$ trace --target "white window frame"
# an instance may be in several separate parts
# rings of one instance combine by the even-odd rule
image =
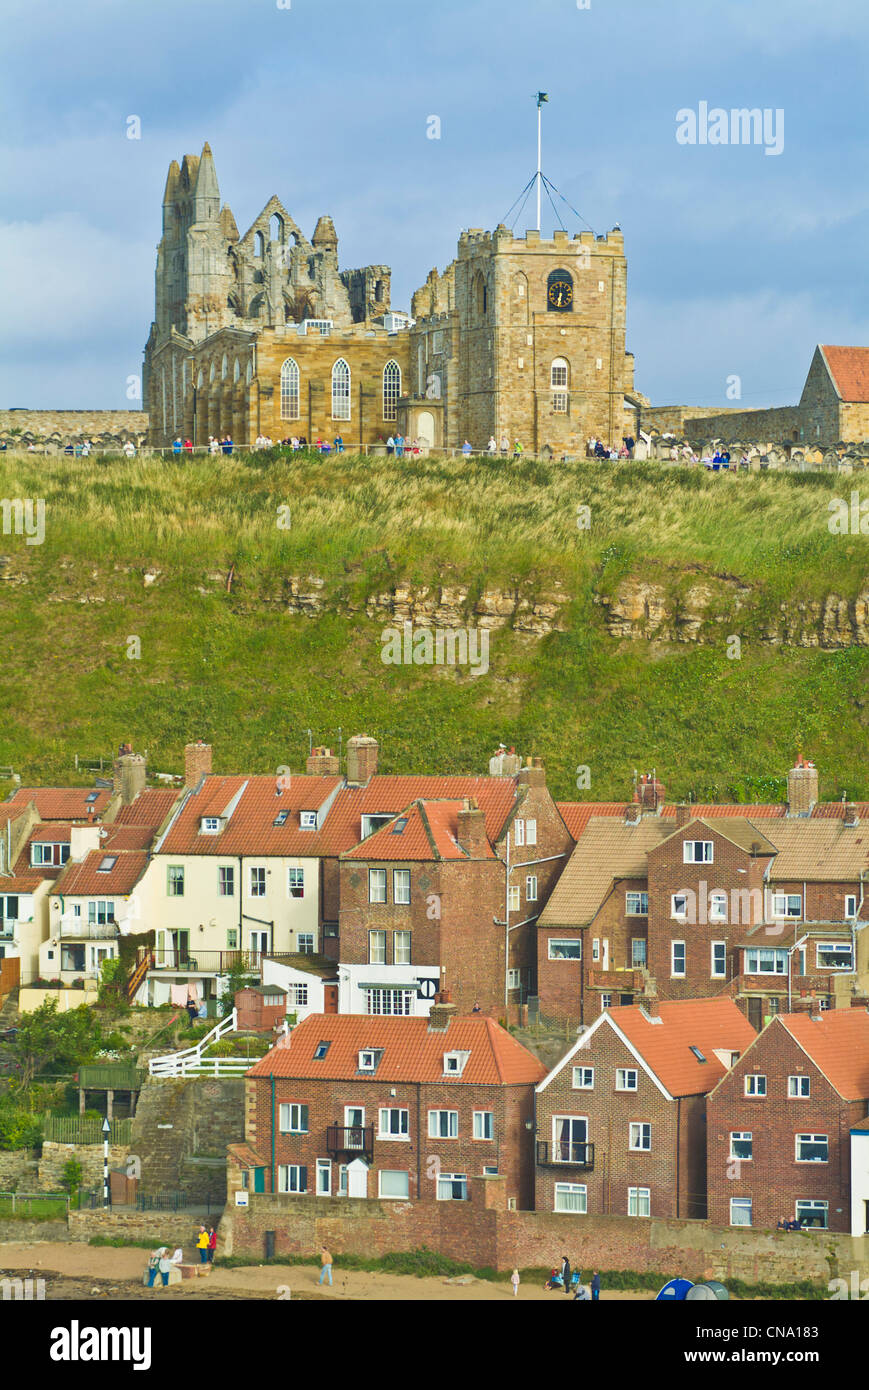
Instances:
[[[537,901],[538,895],[538,880],[537,875],[527,875],[525,887],[526,902],[531,903]]]
[[[586,1215],[588,1210],[587,1199],[587,1185],[563,1182],[556,1182],[554,1186],[553,1205],[553,1210],[560,1213],[567,1214]],[[559,1196],[578,1197],[579,1206],[567,1206],[559,1205]]]
[[[316,1184],[315,1191],[317,1196],[332,1196],[332,1160],[317,1158],[316,1163]],[[325,1175],[325,1182],[320,1181]]]
[[[638,1078],[639,1072],[637,1068],[632,1068],[620,1067],[616,1069],[615,1084],[615,1090],[619,1092],[631,1092],[633,1093],[638,1091]],[[633,1077],[633,1084],[628,1084],[628,1077]]]
[[[646,1219],[651,1217],[651,1193],[649,1187],[628,1187],[627,1215]],[[644,1204],[646,1208],[645,1212],[640,1209]],[[635,1209],[631,1210],[632,1205]]]
[[[370,986],[366,992],[366,1013],[370,1016],[410,1016],[412,1012],[412,1001],[415,990],[410,987],[388,987]],[[394,1007],[397,1003],[401,1007]],[[384,1008],[384,1003],[389,1006]]]
[[[549,938],[547,948],[549,961],[580,961],[582,957],[582,938],[575,939],[563,938]],[[575,955],[553,954],[553,947],[563,948],[568,946],[572,948],[576,945],[579,949]]]
[[[280,376],[280,419],[285,420],[296,420],[300,418],[300,373],[298,365],[293,357],[288,357],[282,364]]]
[[[453,1173],[440,1173],[435,1177],[436,1187],[436,1196],[438,1201],[461,1200],[468,1200],[467,1181],[467,1174]],[[462,1197],[457,1197],[451,1192],[447,1195],[441,1195],[441,1184],[448,1182],[453,1183],[460,1182],[464,1184],[464,1193]]]
[[[629,1152],[651,1152],[652,1127],[650,1122],[629,1122]]]
[[[292,1102],[285,1103],[281,1102],[279,1106],[279,1134],[309,1134],[309,1112],[307,1117],[303,1117],[302,1110],[309,1111],[308,1105],[304,1103]]]
[[[708,905],[708,923],[726,923],[728,919],[727,902],[727,893],[717,890],[709,894]]]
[[[714,842],[710,840],[692,840],[683,841],[683,862],[687,864],[701,863],[705,864],[714,863]],[[695,851],[698,846],[702,847],[698,858]]]
[[[360,1049],[358,1056],[358,1070],[362,1071],[375,1072],[377,1065],[377,1049]]]
[[[382,376],[382,417],[384,421],[395,421],[397,417],[397,404],[401,395],[402,379],[400,366],[395,359],[390,359],[384,366]]]
[[[787,974],[787,962],[788,954],[787,949],[768,947],[754,947],[744,949],[744,974],[778,976]],[[773,969],[761,968],[762,956],[766,956],[772,961]]]
[[[726,978],[727,968],[727,940],[718,940],[710,942],[710,977],[713,979],[721,979]],[[720,968],[716,968],[716,952],[723,952],[723,960]]]
[[[743,1162],[753,1161],[753,1131],[732,1131],[729,1135],[729,1148],[728,1159]],[[747,1145],[749,1150],[747,1154],[734,1152],[735,1144]]]
[[[671,918],[683,921],[687,919],[688,911],[688,898],[686,892],[671,894]],[[684,904],[681,907],[677,904]]]
[[[625,897],[625,916],[648,916],[648,893],[640,890],[631,890],[626,892]]]
[[[753,1227],[753,1199],[749,1197],[730,1198],[729,1211],[729,1223],[731,1227]],[[734,1220],[736,1212],[747,1214],[748,1220]]]
[[[519,968],[508,968],[507,973],[507,985],[508,989],[512,990],[521,988],[521,972]]]
[[[772,895],[772,915],[775,920],[798,919],[802,918],[802,895],[775,891]],[[793,905],[796,910],[791,910]]]
[[[687,949],[685,940],[671,940],[671,978],[685,978],[687,969]],[[677,969],[677,948],[681,948],[681,969]]]
[[[378,1198],[382,1200],[400,1200],[408,1201],[410,1196],[410,1176],[408,1170],[379,1169],[378,1174]],[[401,1193],[391,1193],[383,1191],[383,1179],[388,1175],[401,1175],[405,1180],[405,1191]]]
[[[631,965],[633,969],[644,967],[647,965],[647,942],[646,938],[631,938]],[[639,946],[642,950],[636,950]]]
[[[280,1164],[278,1168],[278,1193],[297,1194],[295,1195],[307,1193],[307,1172],[304,1187],[302,1185],[292,1186],[292,1174],[296,1175],[295,1181],[300,1184],[302,1170],[306,1169],[307,1165],[295,1164]]]
[[[804,1212],[802,1218],[804,1220],[822,1211],[825,1219],[822,1227],[817,1229],[829,1229],[829,1200],[819,1199],[803,1198],[805,1199],[795,1199],[794,1211],[796,1220],[801,1219],[800,1208],[809,1208],[809,1212]]]
[[[846,919],[855,918],[857,913],[857,907],[858,899],[856,894],[849,894],[845,896],[845,902],[844,915]]]
[[[220,827],[220,817],[207,816],[202,818],[201,825],[201,833],[206,834],[214,834],[219,833]]]
[[[304,810],[300,812],[300,830],[316,830],[318,827],[318,814],[316,811]]]
[[[234,865],[218,865],[218,896],[225,897],[234,897],[234,886],[235,882],[234,873]]]
[[[788,1098],[803,1099],[811,1098],[811,1080],[810,1076],[803,1074],[793,1074],[788,1076]],[[806,1083],[808,1089],[803,1089],[803,1083]]]
[[[829,1157],[830,1143],[828,1134],[799,1133],[795,1134],[795,1162],[809,1164],[815,1166],[829,1164]],[[800,1148],[802,1142],[814,1145],[820,1145],[822,1141],[826,1147],[826,1158],[821,1159],[815,1158],[800,1158]]]
[[[537,823],[536,818],[525,818],[525,842],[526,846],[536,846],[537,842]]]
[[[287,887],[288,897],[295,899],[303,899],[305,886],[305,872],[303,867],[293,866],[288,867]],[[294,876],[299,880],[294,883]]]
[[[766,1098],[767,1094],[767,1078],[766,1074],[758,1073],[749,1073],[744,1076],[744,1096],[752,1098]]]
[[[332,407],[331,418],[335,421],[351,421],[352,375],[349,363],[343,357],[336,360],[333,366],[331,376],[331,399]]]
[[[387,1106],[378,1109],[378,1139],[390,1142],[410,1142],[409,1119],[409,1109],[399,1106]],[[392,1129],[393,1121],[397,1119],[397,1128]]]
[[[852,973],[854,969],[853,947],[851,942],[826,942],[816,941],[816,968],[840,971],[847,973]],[[821,955],[823,951],[830,952],[839,952],[848,951],[849,960],[845,963],[832,965],[821,960]]]
[[[513,826],[514,834],[514,847],[525,846],[525,821],[521,818],[516,818]]]
[[[411,964],[412,954],[412,932],[405,929],[393,931],[393,965],[406,965]]]
[[[572,1089],[577,1090],[594,1090],[594,1067],[573,1066],[572,1071]],[[577,1073],[581,1078],[577,1082]]]
[[[440,1109],[429,1109],[428,1114],[428,1137],[439,1139],[454,1139],[459,1137],[459,1114],[458,1110]],[[447,1133],[441,1133],[441,1116],[446,1116],[446,1125]]]
[[[368,900],[370,904],[385,904],[387,900],[387,870],[383,868],[368,868]],[[375,896],[375,884],[378,890],[382,883],[382,896]]]
[[[472,1127],[472,1140],[490,1142],[494,1141],[494,1112],[487,1110],[474,1110],[473,1114]],[[488,1129],[489,1133],[477,1131],[484,1131]]]
[[[368,964],[385,964],[387,952],[386,935],[385,929],[370,929],[368,934],[369,940]]]
[[[397,905],[409,905],[411,901],[411,874],[410,869],[396,867],[393,871],[393,902]],[[401,889],[401,896],[398,895]]]
[[[314,950],[314,932],[300,932],[297,937],[298,952],[302,954],[313,954]]]
[[[518,884],[516,885],[509,885],[508,892],[508,912],[512,913],[519,911],[521,907],[520,892],[520,888]]]
[[[265,866],[255,865],[257,866],[249,866],[249,896],[260,898],[265,897],[267,893],[266,870]]]

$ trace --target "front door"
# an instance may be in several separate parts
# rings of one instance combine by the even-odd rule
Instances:
[[[347,1150],[364,1149],[364,1135],[365,1113],[364,1108],[354,1107],[345,1107],[345,1145]]]
[[[602,953],[601,968],[605,971],[609,970],[609,950],[610,944],[608,938],[603,938],[602,943]]]
[[[170,930],[171,948],[173,958],[170,964],[177,968],[183,967],[189,959],[189,942],[190,934],[189,929]]]
[[[747,1009],[748,1021],[755,1030],[759,1032],[763,1025],[763,1000],[759,997],[749,997],[747,1001],[748,1008]]]
[[[252,952],[263,953],[267,952],[269,948],[269,934],[267,930],[251,930],[250,935],[250,949]]]
[[[265,1167],[257,1167],[253,1169],[254,1181],[253,1187],[254,1193],[265,1193]]]
[[[324,1012],[328,1014],[337,1014],[338,1010],[338,986],[334,984],[326,984],[324,987]]]

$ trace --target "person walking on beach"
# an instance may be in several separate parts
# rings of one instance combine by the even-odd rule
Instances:
[[[513,1290],[513,1296],[517,1298],[520,1284],[520,1278],[518,1269],[514,1268],[510,1280]]]
[[[217,1240],[217,1235],[216,1230],[213,1226],[209,1228],[208,1237],[209,1235],[208,1247],[208,1262],[213,1264],[216,1250]]]
[[[318,1284],[322,1285],[327,1275],[329,1287],[333,1285],[332,1274],[332,1266],[333,1260],[331,1254],[324,1245],[321,1249],[321,1271]]]
[[[196,1245],[196,1247],[199,1251],[201,1264],[205,1264],[208,1260],[209,1238],[208,1233],[204,1225],[200,1225]]]

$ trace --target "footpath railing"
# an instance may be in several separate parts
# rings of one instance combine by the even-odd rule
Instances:
[[[196,1197],[184,1192],[176,1191],[165,1191],[154,1193],[138,1193],[131,1203],[113,1202],[109,1191],[109,1204],[110,1209],[145,1212],[157,1211],[174,1212],[186,1210],[194,1210],[208,1214],[213,1210],[220,1211],[226,1203],[207,1197]],[[102,1210],[104,1206],[104,1191],[100,1188],[79,1192],[77,1210]]]
[[[65,1217],[69,1209],[70,1199],[68,1194],[62,1192],[40,1193],[0,1192],[0,1219],[10,1215],[16,1218],[24,1218],[34,1216],[43,1218],[56,1212],[60,1216]]]
[[[222,1057],[204,1058],[203,1054],[208,1047],[228,1033],[235,1031],[237,1026],[237,1009],[233,1008],[232,1012],[201,1038],[196,1045],[181,1051],[152,1058],[149,1062],[150,1076],[159,1077],[209,1076],[215,1077],[241,1075],[251,1067],[255,1059],[229,1058]]]
[[[65,1144],[86,1145],[95,1145],[102,1144],[105,1138],[102,1128],[104,1122],[102,1118],[70,1116],[57,1116],[46,1113],[44,1120],[43,1141]],[[132,1118],[110,1119],[109,1143],[117,1145],[127,1145],[131,1142]]]

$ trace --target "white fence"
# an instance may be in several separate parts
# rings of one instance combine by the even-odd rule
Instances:
[[[149,1075],[160,1078],[193,1076],[216,1077],[241,1076],[252,1066],[257,1059],[222,1057],[205,1058],[203,1054],[209,1045],[217,1041],[226,1034],[235,1031],[237,1024],[237,1011],[235,1007],[229,1016],[218,1023],[194,1046],[182,1051],[153,1058],[149,1062]]]

